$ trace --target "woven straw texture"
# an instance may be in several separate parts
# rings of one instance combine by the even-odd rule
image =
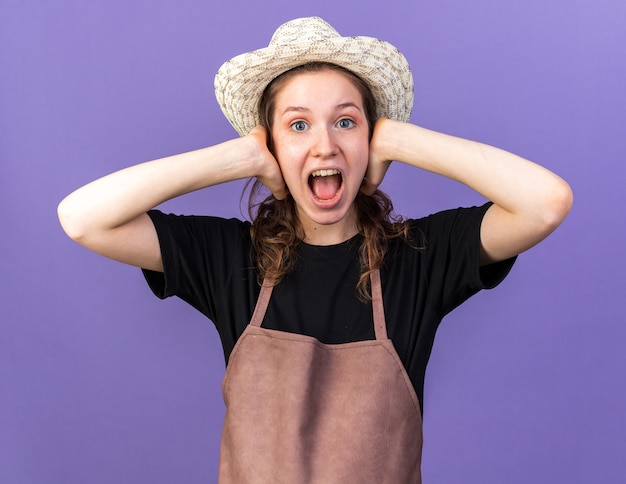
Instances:
[[[408,122],[413,104],[413,78],[407,61],[397,48],[385,41],[365,36],[343,37],[325,21],[318,17],[307,17],[290,21],[278,27],[267,47],[237,56],[223,64],[216,75],[214,88],[217,100],[226,117],[240,135],[244,136],[259,123],[259,104],[263,91],[272,80],[281,74],[299,65],[319,61],[330,62],[346,68],[355,73],[368,83],[376,100],[377,116]]]

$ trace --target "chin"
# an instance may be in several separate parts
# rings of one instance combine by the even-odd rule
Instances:
[[[330,209],[321,209],[317,208],[309,212],[309,210],[303,214],[305,218],[318,225],[327,226],[331,226],[337,224],[342,224],[350,221],[351,215],[351,211],[348,209],[337,207]]]

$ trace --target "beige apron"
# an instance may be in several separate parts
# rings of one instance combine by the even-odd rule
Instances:
[[[226,410],[220,453],[219,482],[223,484],[377,483],[404,484],[421,482],[422,419],[416,393],[391,341],[387,337],[379,272],[375,271],[371,276],[376,340],[331,345],[323,344],[311,337],[261,328],[273,287],[264,283],[251,321],[233,349],[223,383],[223,393]]]

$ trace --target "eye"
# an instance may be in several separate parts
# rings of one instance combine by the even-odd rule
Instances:
[[[339,120],[337,124],[339,128],[345,129],[353,127],[355,125],[354,121],[348,118],[344,118]]]
[[[291,124],[291,128],[295,131],[303,131],[307,129],[307,125],[306,122],[302,121],[297,121]]]

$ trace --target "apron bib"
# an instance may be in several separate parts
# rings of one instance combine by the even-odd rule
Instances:
[[[376,340],[327,345],[312,337],[262,328],[261,324],[272,292],[272,286],[264,283],[251,321],[233,349],[223,382],[223,393],[226,409],[220,452],[219,484],[382,483],[398,484],[421,483],[422,418],[416,393],[391,341],[387,336],[379,271],[372,273],[372,299]]]

